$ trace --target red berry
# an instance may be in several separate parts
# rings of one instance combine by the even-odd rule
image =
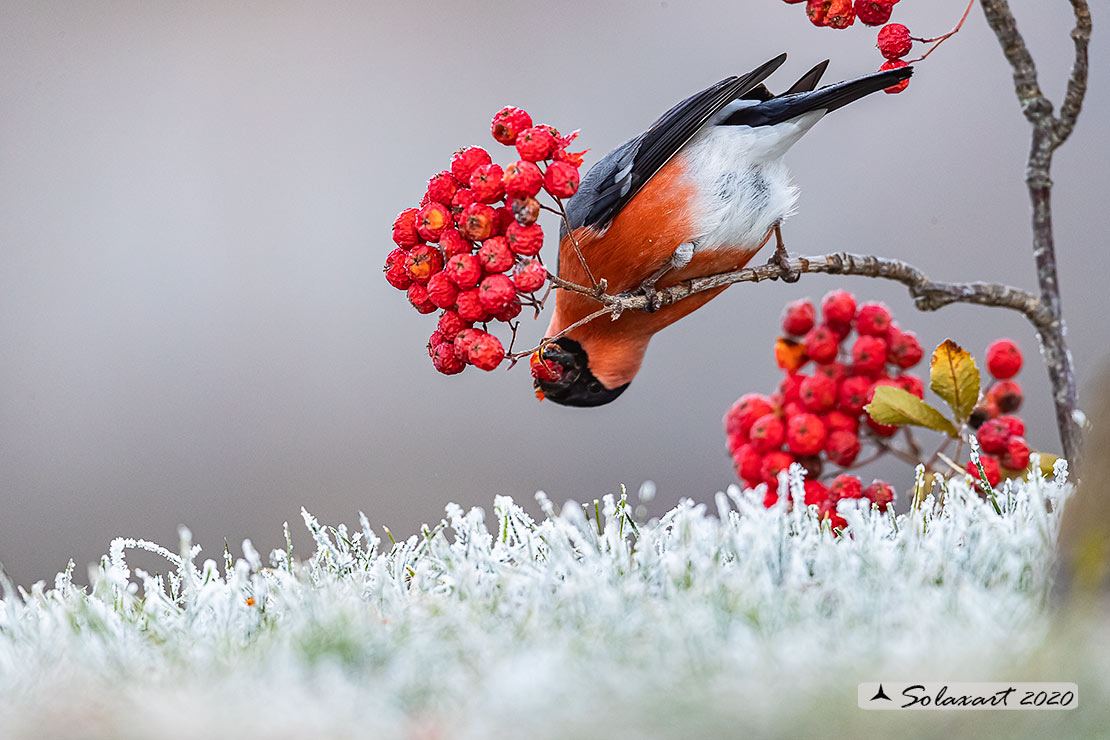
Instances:
[[[506,322],[510,322],[518,316],[522,311],[523,306],[518,298],[514,296],[513,300],[504,308],[494,314],[494,318],[499,321]]]
[[[727,413],[724,420],[727,436],[740,435],[747,438],[751,427],[756,420],[768,414],[772,414],[774,410],[769,400],[765,395],[750,393],[742,396],[734,403]]]
[[[487,205],[480,203],[472,203],[464,209],[459,227],[460,231],[464,237],[473,241],[483,241],[493,235],[496,216],[494,209]]]
[[[441,331],[440,332],[437,328],[431,335],[426,347],[430,358],[434,356],[434,352],[435,348],[445,341],[446,341]]]
[[[511,208],[507,204],[495,209],[495,218],[493,236],[505,236],[508,226],[516,221]]]
[[[888,94],[898,94],[905,90],[909,85],[910,79],[907,78],[899,82],[884,89],[884,92]],[[899,59],[897,60],[888,60],[881,65],[879,71],[887,71],[893,69],[898,69],[910,66],[905,62]]]
[[[784,441],[785,431],[783,423],[775,414],[771,413],[758,418],[751,426],[748,435],[752,444],[759,453],[767,453],[780,447]]]
[[[733,454],[733,464],[738,476],[753,487],[763,480],[762,474],[763,456],[750,444],[741,444]]]
[[[417,228],[417,215],[419,208],[409,208],[402,211],[394,221],[392,238],[399,247],[410,248],[418,244],[422,241]]]
[[[544,126],[534,126],[520,132],[514,142],[521,158],[526,161],[535,162],[544,160],[549,158],[555,149],[556,143],[555,137],[552,133],[550,127]]]
[[[989,455],[984,454],[980,456],[980,462],[986,474],[987,481],[992,487],[998,485],[1001,480],[1001,473],[999,461],[998,459]],[[974,462],[969,462],[966,469],[969,475],[977,481],[981,480],[978,468]]]
[[[803,336],[813,328],[816,316],[816,311],[813,304],[808,300],[798,300],[787,304],[784,310],[782,325],[784,331],[788,334],[796,336]]]
[[[394,287],[400,290],[407,290],[412,281],[411,277],[408,273],[406,266],[408,252],[401,248],[396,248],[390,252],[385,261],[384,271],[387,281]]]
[[[479,331],[468,348],[467,355],[469,363],[482,370],[491,371],[497,367],[506,356],[501,342],[494,336],[488,333]]]
[[[475,287],[481,280],[483,273],[481,262],[475,254],[459,254],[449,259],[445,267],[445,271],[451,281],[461,290],[469,290]]]
[[[829,362],[815,365],[815,374],[824,376],[833,380],[838,384],[847,376],[848,372],[846,367],[843,363],[837,362]]]
[[[1006,452],[1008,442],[1011,437],[1010,426],[1006,422],[999,419],[995,419],[985,422],[979,429],[977,435],[980,445],[985,452],[1000,455]]]
[[[857,499],[863,497],[862,482],[858,477],[846,474],[841,474],[835,478],[829,487],[828,499],[833,503],[845,499]]]
[[[475,195],[469,188],[460,188],[452,199],[451,209],[456,226],[459,226],[463,220],[465,209],[472,204],[477,202]]]
[[[454,349],[457,357],[464,362],[469,362],[469,349],[474,340],[480,332],[480,330],[469,328],[465,328],[459,332],[454,341]]]
[[[511,268],[515,263],[516,257],[509,247],[507,239],[501,235],[485,240],[477,252],[477,256],[487,274],[502,273]]]
[[[468,322],[482,322],[488,320],[489,315],[482,303],[477,288],[473,288],[459,293],[456,300],[456,310],[461,319]]]
[[[819,516],[822,521],[827,521],[829,528],[837,535],[847,527],[847,521],[841,516],[837,512],[835,503],[830,500],[827,500],[818,506],[818,512]]]
[[[897,433],[899,427],[896,425],[890,425],[882,424],[877,422],[868,415],[866,418],[866,423],[868,427],[876,436],[883,437],[890,437]]]
[[[491,123],[491,133],[496,140],[505,145],[510,146],[514,144],[518,135],[526,129],[532,127],[532,120],[528,113],[516,107],[508,106],[498,112],[494,117]]]
[[[493,274],[484,278],[479,286],[478,291],[479,298],[484,309],[491,314],[495,314],[509,307],[516,297],[516,291],[510,278],[503,274]]]
[[[808,413],[804,405],[799,401],[788,401],[782,407],[782,412],[780,416],[788,421],[797,416],[803,414]]]
[[[1025,426],[1023,422],[1019,417],[1011,415],[1002,415],[997,417],[998,421],[1005,424],[1011,436],[1015,436],[1024,437],[1025,433]]]
[[[532,293],[540,289],[547,282],[547,270],[538,260],[529,260],[516,269],[513,278],[514,285],[519,293]]]
[[[806,12],[809,19],[815,26],[825,26],[827,14],[832,4],[832,0],[807,0]]]
[[[825,26],[836,29],[843,29],[852,25],[855,20],[855,14],[852,4],[852,0],[833,0],[826,13]]]
[[[827,325],[819,325],[810,330],[805,336],[804,341],[807,355],[817,363],[828,363],[835,360],[839,351],[839,339]]]
[[[824,416],[824,421],[826,428],[830,434],[835,431],[848,431],[854,435],[858,434],[859,428],[859,423],[858,416],[847,414],[839,410],[833,410]]]
[[[426,284],[428,298],[436,307],[447,309],[455,305],[458,289],[453,283],[448,274],[441,271],[433,275]]]
[[[817,414],[821,414],[832,410],[837,401],[837,382],[824,375],[817,374],[803,380],[799,389],[799,394],[802,404],[806,410]]]
[[[789,453],[781,451],[773,451],[766,454],[763,458],[760,472],[763,481],[773,486],[777,486],[777,479],[780,472],[787,470],[794,461],[794,457]]]
[[[786,432],[786,441],[790,451],[797,455],[816,455],[824,448],[826,437],[826,430],[820,418],[816,415],[803,413],[790,419]]]
[[[446,228],[440,235],[440,239],[439,244],[447,260],[458,254],[466,254],[473,251],[473,243],[467,240],[454,228]]]
[[[891,315],[888,308],[884,304],[876,302],[862,304],[857,310],[855,328],[858,334],[882,337],[886,337],[891,326]]]
[[[543,246],[543,231],[541,226],[537,223],[527,226],[523,226],[514,221],[505,232],[510,247],[514,253],[524,256],[535,256]]]
[[[569,198],[577,192],[580,182],[579,172],[575,167],[565,162],[554,162],[548,167],[544,177],[544,188],[553,196],[557,198]]]
[[[449,206],[451,205],[453,197],[460,187],[459,183],[455,178],[450,171],[443,171],[430,178],[428,183],[427,194],[430,200]]]
[[[870,400],[873,381],[868,378],[860,376],[851,376],[842,382],[838,391],[838,403],[840,411],[857,416],[863,412],[863,408]]]
[[[911,49],[913,44],[909,30],[905,25],[894,23],[885,26],[879,31],[876,44],[881,54],[889,60],[898,60],[907,55]]]
[[[895,0],[855,0],[855,13],[863,24],[870,26],[878,26],[888,22],[892,14],[893,6]]]
[[[886,340],[875,336],[862,335],[858,337],[852,347],[853,372],[860,374],[874,374],[880,372],[885,364],[887,352]]]
[[[828,488],[822,483],[816,480],[808,479],[804,481],[804,503],[806,506],[813,505],[818,505],[827,501],[828,493]]]
[[[422,285],[426,284],[433,275],[441,271],[444,265],[442,253],[435,246],[424,244],[415,247],[408,252],[405,264],[407,272],[413,281]]]
[[[839,327],[848,327],[856,316],[856,299],[851,293],[841,290],[833,290],[826,294],[822,301],[822,313],[825,323]]]
[[[512,198],[528,198],[536,195],[542,187],[544,182],[544,176],[538,166],[529,161],[519,161],[511,164],[504,170],[503,181],[505,193]]]
[[[515,198],[511,206],[514,217],[517,222],[523,226],[528,226],[533,224],[537,221],[540,211],[540,203],[535,197]]]
[[[452,215],[450,209],[444,204],[437,202],[430,202],[419,210],[417,217],[417,231],[421,238],[431,242],[437,242],[441,232],[452,224]]]
[[[999,339],[989,346],[986,353],[987,364],[989,372],[997,379],[1004,380],[1011,378],[1019,372],[1022,366],[1023,358],[1019,349],[1014,341],[1007,339]]]
[[[887,360],[903,369],[913,367],[923,358],[923,349],[916,335],[911,331],[903,331],[892,326],[887,337],[888,343]]]
[[[782,395],[782,399],[783,403],[796,402],[801,404],[800,388],[807,376],[795,373],[788,373],[780,382],[779,391]]]
[[[830,432],[826,438],[825,451],[829,460],[839,466],[846,467],[852,464],[859,454],[861,447],[858,436],[850,431],[839,429]]]
[[[432,354],[432,362],[436,370],[445,375],[452,375],[462,372],[465,368],[465,363],[455,354],[453,342],[445,342],[434,347]]]
[[[546,359],[541,356],[541,351],[535,351],[530,358],[530,368],[532,376],[538,380],[545,382],[553,382],[557,380],[561,377],[563,370],[562,366],[551,360]]]
[[[492,158],[484,148],[476,146],[461,149],[454,154],[451,161],[451,173],[459,183],[468,183],[473,172],[477,167],[492,163]]]
[[[445,341],[453,341],[463,329],[470,328],[468,323],[463,321],[455,311],[451,310],[447,310],[440,318],[437,325],[437,329],[441,334]]]
[[[896,385],[906,391],[920,399],[924,399],[924,388],[923,381],[916,376],[909,374],[902,374],[893,379]]]
[[[968,422],[970,427],[977,430],[988,420],[998,417],[1000,412],[997,403],[988,394],[973,410],[969,417]]]
[[[1023,402],[1023,393],[1021,387],[1015,380],[1003,380],[997,382],[988,390],[987,397],[995,402],[1000,413],[1008,413],[1016,411],[1020,408]]]
[[[427,291],[424,286],[414,282],[409,288],[407,292],[409,301],[418,312],[422,314],[426,314],[434,312],[437,307],[429,301]]]
[[[499,165],[493,163],[480,166],[474,170],[469,181],[469,188],[478,202],[487,203],[493,203],[503,198],[505,191],[503,179],[504,173]]]
[[[1023,471],[1028,467],[1030,458],[1030,450],[1024,438],[1020,436],[1014,436],[1009,439],[1005,453],[1002,459],[1002,464],[1006,467],[1013,470]]]
[[[893,488],[888,484],[882,481],[874,480],[867,488],[863,490],[863,496],[879,507],[880,511],[884,511],[893,504],[894,494]]]

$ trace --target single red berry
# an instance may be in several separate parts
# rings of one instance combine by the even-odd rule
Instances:
[[[853,372],[859,374],[875,374],[881,372],[885,364],[887,352],[886,341],[880,337],[864,335],[858,337],[852,347]]]
[[[411,283],[412,279],[408,272],[406,264],[408,253],[405,249],[397,248],[390,252],[386,259],[384,267],[384,271],[387,281],[394,287],[400,290],[407,290]]]
[[[467,355],[469,363],[483,370],[492,371],[501,363],[505,356],[505,352],[501,343],[495,336],[485,332],[478,332],[468,348]]]
[[[466,208],[472,204],[477,202],[475,195],[469,188],[460,188],[452,199],[451,210],[455,224],[459,226],[463,219]]]
[[[519,293],[532,293],[540,289],[547,282],[547,270],[538,260],[529,260],[516,269],[513,278],[514,285]]]
[[[452,310],[447,310],[441,316],[437,325],[437,329],[441,334],[445,341],[453,341],[463,329],[470,328],[470,324],[462,320],[456,312]]]
[[[491,123],[491,133],[496,140],[504,145],[511,146],[515,143],[517,136],[526,129],[533,126],[532,120],[528,113],[516,107],[508,106],[498,112],[494,117]]]
[[[1001,380],[993,384],[987,393],[987,397],[995,402],[1000,413],[1010,413],[1019,410],[1023,402],[1023,393],[1020,384],[1012,380]]]
[[[826,485],[816,480],[808,479],[804,481],[804,503],[806,506],[813,505],[819,505],[827,501],[828,495],[828,489]]]
[[[549,158],[556,147],[556,140],[549,126],[535,126],[522,130],[514,141],[519,154],[522,159],[531,162],[541,161]]]
[[[847,528],[847,521],[837,512],[835,503],[829,500],[818,506],[818,513],[821,520],[827,523],[834,535],[839,536],[840,533]]]
[[[1006,452],[1008,443],[1012,435],[1009,423],[1000,419],[993,419],[984,423],[979,429],[976,435],[983,450],[992,454],[1000,455]]]
[[[484,148],[477,146],[473,146],[456,151],[451,160],[451,173],[459,183],[468,183],[473,172],[477,167],[492,163],[492,158]]]
[[[426,284],[432,276],[443,269],[444,263],[442,254],[435,246],[424,244],[415,247],[408,252],[405,263],[407,272],[413,281],[422,285]]]
[[[888,22],[892,14],[894,0],[855,0],[855,13],[863,24],[870,26],[879,26]]]
[[[529,198],[535,196],[543,186],[544,180],[544,175],[537,165],[529,161],[518,161],[509,165],[504,169],[503,179],[504,191],[510,198]]]
[[[426,314],[434,312],[437,308],[428,298],[427,290],[424,286],[414,282],[408,289],[407,293],[409,301],[418,312],[422,314]]]
[[[1000,412],[996,401],[988,395],[974,408],[968,419],[968,423],[971,428],[977,430],[989,419],[997,418]]]
[[[875,479],[867,488],[863,490],[863,496],[879,507],[880,511],[884,511],[892,505],[894,497],[894,490],[889,484]]]
[[[853,463],[859,454],[861,447],[858,436],[853,432],[841,429],[837,429],[828,434],[825,443],[825,454],[831,462],[842,467],[847,467]]]
[[[453,197],[460,187],[459,183],[455,178],[450,171],[443,171],[430,178],[428,183],[427,192],[429,199],[447,206],[451,205]]]
[[[840,411],[857,416],[863,412],[863,408],[870,400],[873,381],[869,378],[861,376],[850,376],[842,382],[838,391],[838,404]]]
[[[788,424],[785,437],[789,450],[795,454],[805,456],[818,454],[824,447],[826,439],[826,431],[824,425],[819,417],[813,414],[804,413],[791,418]]]
[[[738,476],[752,487],[758,485],[763,479],[762,475],[763,457],[752,444],[741,444],[733,454],[733,464]]]
[[[392,238],[399,247],[407,249],[419,244],[422,240],[417,229],[417,215],[420,209],[414,208],[407,208],[402,211],[394,221]]]
[[[548,383],[556,381],[562,376],[563,370],[562,366],[552,360],[547,359],[543,357],[541,351],[535,351],[530,358],[530,368],[532,376],[536,379]]]
[[[570,164],[563,162],[554,162],[548,167],[544,177],[544,188],[553,196],[557,198],[569,198],[577,192],[580,182],[580,178],[578,170]]]
[[[487,205],[480,203],[473,203],[466,207],[462,214],[462,219],[459,225],[460,231],[464,237],[473,241],[483,241],[493,235],[496,216],[494,209]]]
[[[446,341],[442,333],[438,328],[431,335],[426,347],[430,358],[434,357],[435,348],[445,341]]]
[[[493,315],[496,320],[508,323],[521,314],[523,306],[519,299],[514,296],[513,300],[504,308]]]
[[[487,203],[493,203],[503,198],[505,191],[503,179],[504,173],[499,165],[493,163],[480,166],[474,170],[469,181],[469,187],[478,202]]]
[[[452,375],[462,372],[465,368],[465,363],[455,354],[453,342],[444,342],[433,348],[432,359],[433,365],[438,372],[447,375]]]
[[[736,451],[742,446],[749,443],[746,437],[741,435],[729,435],[726,442],[730,455],[735,455]]]
[[[830,378],[839,384],[848,374],[847,366],[840,362],[828,362],[815,365],[815,374],[821,375]]]
[[[762,481],[767,483],[771,486],[777,487],[777,479],[780,472],[788,470],[789,466],[794,462],[794,457],[789,453],[781,451],[771,451],[764,456],[761,467],[761,472]]]
[[[999,339],[989,346],[986,353],[988,371],[997,379],[1004,380],[1011,378],[1019,372],[1022,366],[1023,359],[1020,350],[1012,340],[1006,339]]]
[[[843,29],[852,25],[855,20],[855,12],[852,4],[852,0],[833,0],[826,13],[825,26],[836,29]]]
[[[911,79],[907,78],[899,82],[884,89],[885,94],[897,94],[903,92],[909,85]],[[899,59],[895,60],[888,60],[881,65],[879,71],[881,72],[890,70],[903,68],[909,66],[907,63]]]
[[[892,326],[887,338],[888,344],[887,361],[892,363],[903,369],[913,367],[923,358],[923,349],[915,333],[911,331],[903,331]]]
[[[826,414],[823,419],[826,427],[830,434],[835,431],[847,431],[857,436],[859,429],[859,420],[857,415],[850,415],[838,410],[833,410]]]
[[[446,228],[441,232],[439,243],[440,247],[443,251],[445,259],[449,260],[452,257],[458,254],[467,254],[473,251],[473,243],[467,240],[454,228]]]
[[[440,202],[430,202],[419,210],[417,217],[417,231],[421,238],[431,242],[438,241],[440,233],[452,224],[453,219],[449,208]]]
[[[989,455],[984,454],[980,456],[980,462],[986,474],[987,482],[993,487],[998,485],[1001,480],[1001,475],[1000,464],[998,459]],[[969,462],[966,469],[969,475],[976,481],[981,480],[978,468],[974,462]]]
[[[857,311],[855,328],[858,334],[881,337],[885,338],[891,326],[891,315],[888,308],[884,304],[877,302],[870,302],[860,306]]]
[[[460,292],[456,299],[456,310],[462,320],[469,322],[476,323],[487,321],[489,317],[489,313],[482,304],[477,287],[472,289]]]
[[[782,413],[778,415],[788,421],[797,416],[808,413],[806,407],[799,401],[789,401],[782,405]]]
[[[1019,436],[1015,436],[1010,438],[1007,444],[1007,448],[1002,460],[1002,464],[1006,467],[1012,470],[1024,471],[1028,467],[1030,459],[1030,449],[1024,438]]]
[[[783,329],[787,334],[798,336],[806,335],[815,325],[816,311],[811,301],[802,299],[789,303],[784,310],[782,323]]]
[[[799,392],[802,405],[810,412],[817,414],[822,414],[833,409],[837,401],[837,385],[836,381],[824,375],[816,374],[814,376],[805,378],[800,385]]]
[[[1024,437],[1026,431],[1024,422],[1018,417],[1013,415],[1001,415],[996,418],[999,422],[1004,423],[1007,427],[1011,436],[1015,436]]]
[[[839,351],[839,339],[828,326],[823,324],[813,328],[805,335],[804,342],[807,355],[817,363],[828,363],[835,360]]]
[[[516,257],[509,247],[506,237],[502,236],[496,236],[488,239],[483,242],[477,253],[478,258],[487,274],[502,273],[511,268],[515,263]]]
[[[759,453],[767,453],[780,447],[784,441],[785,431],[783,423],[778,417],[772,413],[761,417],[752,424],[748,434],[750,441]]]
[[[767,491],[764,495],[763,504],[765,508],[772,508],[778,503],[779,495],[777,491],[777,480],[774,486],[774,491],[770,485]]]
[[[528,226],[534,224],[537,220],[541,209],[539,201],[534,197],[529,197],[525,198],[517,198],[512,201],[511,207],[516,221],[523,226]]]
[[[833,290],[825,295],[821,305],[823,318],[826,323],[840,327],[850,326],[856,314],[856,298],[850,293],[843,290]]]
[[[503,205],[495,209],[495,218],[494,223],[493,236],[505,236],[509,225],[515,222],[514,213],[509,205]]]
[[[815,26],[823,27],[826,23],[827,14],[832,4],[832,0],[807,0],[806,12],[809,19]]]
[[[788,373],[780,382],[779,391],[782,395],[783,403],[794,402],[801,403],[801,398],[800,394],[801,386],[807,376],[797,373]]]
[[[469,290],[475,287],[481,280],[483,273],[481,262],[475,254],[459,254],[449,259],[445,267],[445,271],[451,281],[461,290]]]
[[[448,273],[440,271],[436,273],[428,280],[426,287],[429,300],[437,307],[445,309],[451,308],[455,304],[458,291],[457,286],[453,284]]]
[[[841,474],[836,477],[829,486],[829,492],[828,497],[830,501],[834,503],[846,499],[858,499],[863,497],[862,482],[858,477],[847,474]]]
[[[902,374],[893,379],[897,386],[920,399],[924,399],[924,385],[921,379],[911,374]]]
[[[479,298],[484,309],[490,314],[495,314],[507,308],[516,297],[516,291],[510,278],[503,274],[493,274],[484,278],[478,288]]]
[[[514,253],[524,256],[533,256],[539,253],[543,245],[543,231],[541,226],[537,223],[527,226],[523,226],[514,221],[507,229],[506,234],[510,248]]]
[[[774,409],[767,397],[760,394],[750,393],[742,396],[734,403],[727,413],[724,420],[728,436],[739,435],[747,438],[752,424],[761,417],[773,413]]]
[[[876,45],[882,55],[889,60],[898,60],[907,55],[912,48],[913,43],[908,28],[904,25],[896,23],[885,25],[879,32]]]
[[[897,433],[899,427],[896,425],[888,425],[877,422],[868,415],[866,418],[866,423],[868,427],[876,436],[885,438],[890,437]]]
[[[469,363],[469,349],[475,338],[480,332],[480,330],[468,327],[460,331],[454,341],[454,348],[456,356],[463,362]]]

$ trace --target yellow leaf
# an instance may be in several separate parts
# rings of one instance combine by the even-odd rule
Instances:
[[[790,373],[796,372],[808,359],[804,344],[792,339],[781,337],[776,340],[775,351],[776,361],[780,368]]]
[[[872,399],[865,409],[873,420],[881,424],[894,425],[915,425],[947,434],[955,439],[958,432],[954,424],[935,408],[903,389],[891,386],[877,386]]]
[[[973,357],[951,340],[947,340],[936,348],[931,360],[930,385],[933,391],[950,405],[959,424],[968,418],[978,399],[980,388],[980,374]]]

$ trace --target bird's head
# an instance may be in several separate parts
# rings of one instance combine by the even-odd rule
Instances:
[[[534,374],[534,385],[539,397],[548,399],[561,405],[577,407],[594,407],[607,404],[619,397],[628,386],[628,382],[613,388],[608,387],[594,375],[590,368],[587,352],[577,341],[564,337],[548,345],[541,351],[536,353],[532,359],[533,366],[543,363]]]

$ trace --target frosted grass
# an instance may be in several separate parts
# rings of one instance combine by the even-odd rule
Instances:
[[[997,489],[994,502],[982,500],[957,480],[902,516],[841,505],[853,536],[834,537],[809,508],[762,507],[762,490],[717,494],[714,508],[686,501],[656,520],[638,522],[624,496],[556,510],[541,493],[538,522],[508,497],[496,497],[491,514],[448,505],[444,521],[400,542],[383,542],[363,516],[358,528],[324,526],[303,511],[317,550],[303,562],[278,549],[263,557],[245,540],[241,556],[198,560],[201,550],[183,529],[176,552],[142,540],[117,539],[90,573],[90,588],[75,587],[71,570],[26,592],[6,584],[0,611],[0,725],[10,737],[168,738],[203,737],[566,737],[572,734],[612,737],[778,736],[823,726],[826,717],[855,712],[856,682],[904,677],[1001,680],[1039,650],[1052,625],[1047,603],[1059,510],[1071,490],[1062,462],[1055,477]],[[135,548],[157,552],[167,562],[159,575],[130,567],[126,555]]]

